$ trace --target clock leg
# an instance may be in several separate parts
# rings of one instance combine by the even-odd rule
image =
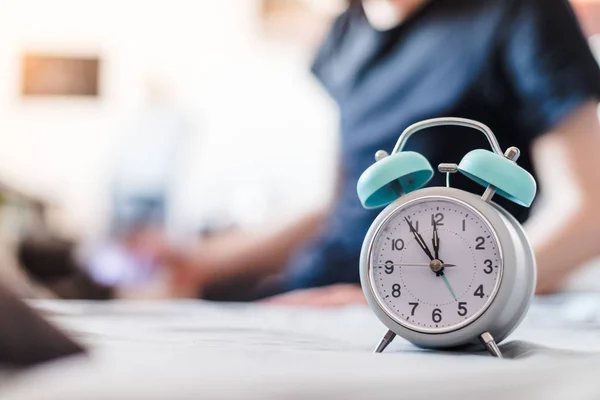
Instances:
[[[489,332],[486,332],[481,335],[480,334],[480,339],[486,347],[492,356],[499,358],[503,358],[502,354],[498,346],[493,337]]]
[[[379,344],[375,350],[375,353],[382,353],[394,339],[396,336],[396,334],[390,330],[388,330],[388,331],[381,340]]]

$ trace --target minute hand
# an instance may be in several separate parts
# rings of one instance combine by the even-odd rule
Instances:
[[[405,217],[405,220],[409,226],[410,230],[413,234],[415,238],[415,239],[419,245],[430,259],[430,260],[434,260],[434,258],[431,252],[428,248],[427,245],[420,234],[416,231],[411,222]]]
[[[435,258],[439,260],[439,248],[440,244],[439,239],[437,228],[437,225],[434,221],[433,226],[433,234],[432,243],[434,251]]]

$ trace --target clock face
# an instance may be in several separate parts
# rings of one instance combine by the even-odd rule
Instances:
[[[398,323],[412,330],[439,333],[455,330],[472,322],[489,306],[497,291],[501,280],[503,267],[501,252],[497,237],[489,223],[474,209],[460,201],[439,197],[428,197],[405,204],[391,214],[380,227],[371,245],[369,260],[371,285],[377,301]]]

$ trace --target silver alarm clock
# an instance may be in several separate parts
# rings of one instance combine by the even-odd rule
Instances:
[[[475,121],[456,118],[440,118],[422,122],[409,127],[402,135],[391,156],[381,150],[376,156],[377,162],[360,177],[358,188],[359,197],[366,208],[374,208],[389,203],[374,221],[365,238],[360,256],[360,279],[366,299],[380,321],[389,329],[375,351],[382,352],[397,334],[420,347],[440,349],[457,348],[472,350],[486,348],[495,356],[502,357],[497,345],[515,329],[525,316],[535,290],[536,268],[534,253],[522,227],[516,219],[491,200],[494,195],[499,194],[525,206],[530,206],[536,191],[535,182],[530,174],[515,164],[520,151],[513,147],[502,153],[494,135],[488,127]],[[411,135],[422,129],[442,125],[458,125],[477,129],[487,136],[494,151],[476,150],[466,155],[460,164],[443,164],[439,166],[441,172],[449,174],[460,172],[487,187],[482,196],[450,187],[421,188],[434,172],[421,154],[401,151],[404,144]]]

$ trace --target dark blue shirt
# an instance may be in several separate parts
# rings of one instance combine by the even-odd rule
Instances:
[[[518,163],[535,175],[530,152],[532,140],[549,130],[589,98],[600,99],[600,71],[567,0],[432,0],[402,25],[387,31],[378,31],[370,26],[359,3],[352,6],[337,19],[317,55],[313,71],[339,106],[341,117],[341,189],[324,232],[292,258],[286,281],[287,289],[291,289],[359,281],[358,262],[361,245],[368,228],[380,210],[366,211],[361,207],[356,194],[356,183],[361,173],[374,162],[374,153],[380,149],[391,151],[401,132],[412,123],[425,119],[443,116],[463,117],[478,120],[490,126],[497,136],[502,147],[517,146],[523,153]],[[434,167],[443,162],[458,162],[472,148],[489,148],[484,135],[462,128],[449,128],[421,132],[411,138],[406,148],[423,153]],[[482,192],[483,188],[463,177],[452,176],[452,186],[476,193]],[[522,222],[528,217],[527,209],[496,199]],[[437,173],[430,185],[444,186],[444,176]]]

